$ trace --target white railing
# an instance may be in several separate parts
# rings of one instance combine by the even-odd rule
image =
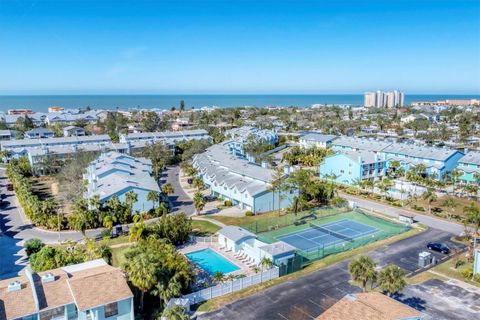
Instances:
[[[242,278],[237,279],[220,284],[183,296],[182,298],[189,299],[191,305],[195,304],[231,293],[261,283],[274,279],[279,277],[279,268],[274,266],[274,267],[268,270]]]
[[[193,242],[200,243],[217,243],[218,241],[218,235],[214,235],[212,236],[204,237],[190,236],[190,240]]]

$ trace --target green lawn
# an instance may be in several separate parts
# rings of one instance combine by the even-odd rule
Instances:
[[[213,234],[222,228],[219,226],[208,221],[196,220],[192,220],[192,224],[193,234],[197,236],[207,236]]]
[[[455,269],[454,267],[455,261],[455,259],[451,259],[447,261],[434,267],[432,270],[442,274],[446,276],[447,277],[452,278],[469,283],[470,284],[480,287],[480,283],[475,281],[471,281],[471,279],[467,279],[462,276],[461,272],[466,269],[470,268],[474,265],[473,264],[472,262],[464,264]],[[465,261],[465,258],[461,258],[459,259]]]
[[[124,253],[129,248],[129,244],[125,246],[113,248],[111,249],[112,253],[112,262],[113,266],[118,267],[120,267],[125,260]]]

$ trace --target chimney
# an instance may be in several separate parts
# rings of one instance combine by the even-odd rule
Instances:
[[[47,272],[49,273],[44,274],[41,278],[42,283],[47,283],[55,281],[55,277],[51,272]]]
[[[17,291],[21,289],[21,283],[19,281],[15,281],[10,283],[9,283],[7,288],[7,292],[12,292]]]

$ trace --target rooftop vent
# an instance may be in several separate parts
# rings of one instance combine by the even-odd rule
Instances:
[[[47,273],[45,274],[41,277],[42,279],[42,283],[46,283],[55,281],[55,276],[51,273]]]
[[[8,291],[9,292],[17,291],[21,289],[21,283],[19,281],[15,281],[8,284],[7,292]]]

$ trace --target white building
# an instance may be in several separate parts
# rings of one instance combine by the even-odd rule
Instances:
[[[375,92],[365,92],[364,97],[364,103],[365,107],[376,107],[381,108],[386,107],[390,108],[397,107],[404,107],[404,93],[397,90],[390,92],[384,92],[379,90]]]

